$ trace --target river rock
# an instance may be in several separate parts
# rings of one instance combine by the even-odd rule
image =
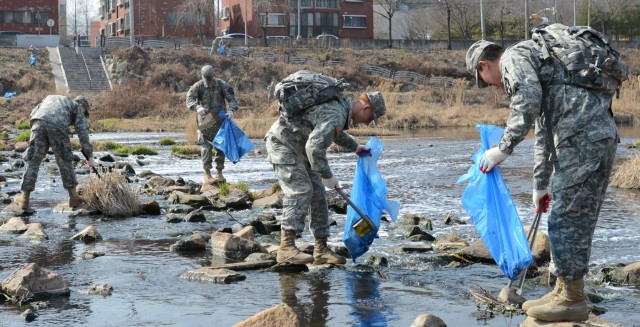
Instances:
[[[250,241],[254,241],[255,240],[254,235],[254,230],[253,226],[247,226],[232,234],[239,237]]]
[[[223,269],[227,269],[235,271],[251,270],[255,270],[268,268],[273,266],[277,263],[275,259],[272,255],[271,258],[273,259],[261,260],[256,260],[248,261],[233,263],[221,263],[213,264],[208,268]],[[260,255],[270,256],[271,255],[265,254],[261,254],[255,253],[249,256]],[[249,259],[249,257],[246,258]]]
[[[13,217],[0,226],[0,233],[11,234],[21,234],[27,231],[28,227],[22,219],[17,217]]]
[[[40,240],[47,240],[48,238],[47,234],[45,233],[41,224],[42,223],[29,223],[31,224],[27,224],[27,230],[21,235],[17,238],[23,239]]]
[[[253,208],[274,208],[281,209],[283,204],[282,200],[284,195],[280,192],[258,199],[254,200],[253,204],[252,205]]]
[[[621,285],[633,285],[637,286],[640,285],[640,262],[636,262],[625,266],[614,269],[611,275],[612,276],[612,280]]]
[[[276,261],[276,256],[272,254],[268,253],[253,253],[251,254],[245,258],[245,262],[253,262],[268,261],[270,260],[274,262]]]
[[[20,153],[25,152],[28,147],[28,142],[16,142],[14,146],[14,150],[15,152]]]
[[[434,248],[430,245],[422,244],[410,244],[408,245],[402,245],[394,247],[393,250],[397,252],[403,252],[407,253],[409,252],[422,253],[430,251],[434,250],[432,249]]]
[[[445,327],[447,326],[442,319],[434,315],[428,314],[419,314],[411,326],[412,327]]]
[[[109,296],[112,295],[113,288],[111,285],[107,284],[100,284],[98,285],[92,285],[87,289],[85,291],[86,294],[95,295]]]
[[[494,263],[495,265],[495,261],[488,250],[482,239],[478,239],[478,240],[469,246],[463,248],[456,252],[455,254],[460,256],[473,262]]]
[[[537,320],[531,317],[527,317],[520,327],[536,327],[540,326],[553,327],[623,327],[623,325],[601,319],[593,314],[589,314],[589,320],[586,322],[548,322]]]
[[[267,251],[259,244],[253,241],[247,240],[231,234],[218,232],[213,232],[210,239],[212,254],[228,258],[239,260],[244,260],[250,253],[267,253]]]
[[[164,220],[169,223],[179,223],[184,221],[180,215],[175,213],[169,213],[165,216]]]
[[[210,204],[209,200],[205,196],[198,194],[190,194],[178,191],[173,191],[170,195],[168,199],[171,203],[176,204],[185,204],[190,206],[195,207],[205,206]]]
[[[450,212],[446,214],[444,218],[444,224],[447,225],[461,225],[466,224],[466,222],[456,217],[455,216],[453,213]]]
[[[157,201],[153,200],[150,201],[145,203],[141,205],[141,209],[144,214],[153,215],[159,215],[161,214],[161,210],[160,206]]]
[[[181,204],[174,204],[176,205],[171,205],[167,211],[169,213],[179,214],[184,213],[188,213],[196,209],[190,206]]]
[[[294,310],[288,304],[281,304],[260,312],[252,317],[232,326],[235,327],[264,327],[268,326],[287,327],[300,327],[300,321]]]
[[[197,252],[206,250],[206,242],[202,236],[198,234],[193,234],[185,239],[180,240],[170,246],[170,251],[179,252]]]
[[[192,281],[207,282],[218,283],[222,283],[226,284],[241,281],[246,279],[246,276],[239,273],[235,271],[227,269],[220,269],[209,267],[204,267],[195,270],[183,273],[180,277]]]
[[[29,216],[35,213],[36,212],[32,209],[27,210],[23,210],[20,205],[20,204],[14,202],[9,204],[4,208],[2,210],[3,212],[12,214],[14,216],[18,217]]]
[[[542,231],[538,230],[535,238],[533,247],[531,251],[534,259],[537,265],[541,266],[550,261],[550,243],[548,237]],[[529,233],[531,226],[526,226],[524,229],[526,236]]]
[[[87,244],[93,243],[99,240],[103,240],[101,235],[93,225],[90,225],[80,232],[70,238],[72,240],[79,240]]]
[[[220,202],[223,204],[223,208],[232,208],[238,210],[248,209],[251,208],[251,204],[249,196],[246,192],[236,188],[230,188],[228,194],[224,196],[220,196],[218,200]]]
[[[21,313],[21,316],[23,316],[26,322],[31,322],[33,321],[39,316],[36,310],[30,309],[28,309]]]
[[[11,273],[0,285],[0,291],[19,300],[31,300],[40,298],[44,298],[52,296],[62,296],[70,294],[69,286],[69,282],[64,276],[52,273],[40,268],[36,263],[30,263],[25,266]]]
[[[86,251],[81,253],[81,258],[87,260],[95,259],[96,258],[102,256],[106,255],[105,254],[104,252]]]
[[[148,181],[148,185],[152,188],[166,187],[170,186],[175,185],[175,180],[156,175],[157,176],[152,176]]]
[[[202,210],[198,209],[189,213],[182,218],[183,221],[188,222],[206,222],[206,218]]]
[[[380,256],[374,256],[370,255],[365,259],[364,263],[365,265],[380,266],[387,267],[388,265],[388,261],[386,257]]]

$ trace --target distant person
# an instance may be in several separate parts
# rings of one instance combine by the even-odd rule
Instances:
[[[229,118],[234,116],[234,112],[238,110],[238,106],[233,88],[229,84],[222,80],[214,77],[214,68],[209,65],[205,65],[201,70],[202,79],[194,84],[187,93],[186,102],[188,109],[197,112],[198,138],[198,143],[201,147],[201,152],[204,171],[204,181],[209,184],[222,183],[226,181],[222,174],[224,168],[225,154],[221,151],[216,151],[215,158],[217,174],[214,179],[210,171],[212,167],[212,141],[215,136],[222,125],[223,119],[219,117],[219,111],[224,110]],[[228,107],[225,108],[225,100]]]
[[[218,50],[219,54],[223,56],[226,56],[226,46],[224,42],[225,41],[221,41],[219,45]]]
[[[31,128],[31,134],[28,147],[24,155],[26,169],[22,179],[20,204],[22,209],[26,211],[30,210],[29,202],[31,194],[34,190],[41,162],[47,154],[50,147],[53,151],[63,185],[68,192],[69,198],[69,207],[73,208],[79,206],[82,202],[76,191],[77,182],[73,165],[73,156],[69,136],[69,127],[73,125],[79,138],[81,147],[87,158],[87,164],[91,167],[95,166],[92,158],[93,148],[89,139],[89,125],[87,121],[90,105],[85,97],[79,96],[72,100],[70,97],[59,95],[48,95],[32,111],[29,117]]]
[[[32,45],[31,44],[28,50],[30,55],[30,66],[35,66],[37,59],[37,49]]]
[[[274,96],[274,91],[275,83],[272,79],[270,83],[267,87],[268,99],[269,103],[270,102],[273,100]]]
[[[384,115],[386,110],[382,94],[378,92],[362,93],[356,100],[342,97],[312,105],[291,118],[281,114],[265,136],[266,149],[284,195],[280,245],[276,259],[278,263],[287,262],[294,264],[346,264],[346,259],[332,251],[326,243],[330,234],[327,203],[325,187],[332,190],[341,187],[330,167],[327,157],[327,148],[333,143],[343,146],[359,155],[370,150],[359,144],[356,139],[344,131],[351,125],[368,124]],[[304,229],[308,217],[309,226],[315,241],[313,256],[303,252],[295,246],[295,239]],[[300,71],[285,78],[285,80],[299,80],[310,72]],[[331,77],[316,74],[322,79]]]

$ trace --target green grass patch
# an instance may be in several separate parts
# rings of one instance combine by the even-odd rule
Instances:
[[[180,146],[174,145],[172,146],[171,147],[171,152],[175,154],[184,155],[200,155],[201,150],[199,146],[192,145],[188,146]]]
[[[29,121],[24,121],[20,122],[16,122],[16,128],[20,130],[26,130],[31,128],[30,123]]]
[[[225,196],[229,194],[230,185],[228,183],[224,182],[224,183],[219,184],[219,187],[220,195]]]
[[[5,151],[6,149],[6,145],[4,143],[0,143],[0,151]]]
[[[6,140],[7,139],[9,138],[9,133],[6,131],[4,131],[3,133],[2,131],[1,138]]]
[[[131,153],[132,150],[131,147],[124,145],[123,146],[119,146],[118,148],[112,150],[114,153],[127,154]]]
[[[274,193],[281,191],[281,187],[279,183],[276,183],[272,184],[271,188],[271,192]]]
[[[21,133],[16,137],[16,141],[20,142],[24,142],[29,141],[31,133],[31,130],[28,130]]]
[[[164,138],[162,138],[159,142],[160,145],[164,146],[175,145],[176,143],[176,141],[170,138],[166,137]]]
[[[109,129],[114,129],[117,123],[118,123],[122,120],[118,118],[107,118],[99,121],[102,125],[103,128],[108,130]]]
[[[236,185],[237,188],[245,193],[249,193],[249,191],[250,187],[248,183],[242,181],[237,184]]]
[[[637,141],[636,141],[633,143],[633,147],[638,148],[636,147],[640,147],[640,140]]]
[[[136,155],[158,155],[158,153],[157,151],[145,146],[144,146],[139,145],[132,148],[130,153]]]

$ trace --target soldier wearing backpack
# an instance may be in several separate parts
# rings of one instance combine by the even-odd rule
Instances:
[[[351,124],[369,124],[385,114],[386,110],[381,92],[364,93],[354,100],[335,96],[341,92],[333,90],[336,81],[327,76],[306,71],[299,71],[286,78],[276,86],[276,96],[281,108],[281,114],[265,136],[268,160],[272,163],[280,185],[284,193],[280,248],[277,253],[277,262],[288,262],[294,264],[345,264],[346,260],[328,248],[327,241],[330,233],[329,229],[328,212],[325,187],[330,189],[341,188],[340,184],[330,168],[326,155],[327,148],[334,142],[359,155],[369,150],[358,144],[355,138],[345,132]],[[300,251],[295,245],[296,236],[304,231],[305,219],[310,216],[310,229],[315,239],[313,256]],[[321,86],[319,92],[304,93],[313,88],[314,82],[309,85],[309,81],[326,82],[325,87]],[[301,91],[290,95],[286,90],[290,85],[292,90]],[[287,82],[301,80],[301,87]],[[315,97],[319,93],[332,95]],[[291,105],[285,112],[286,102]],[[294,104],[306,103],[297,108]],[[322,91],[329,89],[329,93]]]
[[[486,173],[509,157],[534,124],[535,134],[533,181],[533,201],[536,212],[548,209],[548,201],[541,201],[550,194],[554,200],[548,220],[548,230],[551,248],[551,271],[557,278],[555,288],[540,299],[527,301],[522,306],[528,316],[545,321],[584,321],[589,318],[583,289],[585,273],[587,274],[593,236],[609,180],[619,137],[611,111],[612,98],[625,78],[626,65],[618,60],[616,50],[610,49],[600,34],[589,28],[570,28],[557,23],[534,31],[533,39],[518,43],[506,50],[497,44],[482,40],[472,44],[466,55],[467,70],[475,76],[478,87],[491,85],[503,88],[510,97],[511,112],[502,138],[498,146],[486,151],[479,162],[480,170]],[[582,53],[578,43],[585,45],[587,51]]]
[[[224,120],[218,115],[221,110],[225,110],[228,117],[232,117],[238,107],[233,88],[229,84],[222,80],[214,77],[214,71],[213,67],[209,65],[204,65],[201,70],[202,79],[194,84],[189,90],[186,97],[186,104],[189,109],[197,112],[198,135],[198,143],[201,147],[201,153],[204,171],[204,182],[209,184],[222,183],[226,181],[222,174],[224,168],[225,154],[221,151],[216,151],[215,158],[217,174],[214,179],[211,174],[212,162],[212,151],[213,147],[211,142],[218,132]],[[229,108],[225,109],[225,100]]]

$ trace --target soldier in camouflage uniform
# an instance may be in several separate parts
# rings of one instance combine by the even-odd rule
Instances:
[[[28,147],[24,155],[26,167],[21,186],[21,206],[24,211],[30,210],[29,206],[30,194],[34,190],[41,162],[46,156],[49,148],[52,148],[64,187],[68,190],[70,207],[76,207],[82,202],[76,191],[77,182],[73,165],[73,155],[69,138],[69,127],[74,124],[83,152],[88,158],[87,163],[92,168],[94,164],[92,157],[93,149],[89,139],[89,125],[86,119],[89,115],[89,104],[85,97],[79,96],[73,100],[67,96],[55,95],[49,95],[35,107],[30,114],[31,133]]]
[[[217,173],[214,179],[211,175],[212,161],[212,153],[213,147],[211,143],[223,123],[223,119],[219,115],[221,110],[226,111],[226,116],[231,118],[238,108],[233,88],[229,84],[222,80],[214,77],[214,71],[213,67],[209,65],[205,65],[201,70],[202,79],[194,84],[188,91],[186,99],[186,104],[189,109],[197,112],[198,135],[198,143],[201,147],[201,153],[204,171],[204,177],[205,183],[212,184],[226,182],[221,172],[224,168],[225,154],[221,151],[215,151],[215,157],[216,167]],[[225,108],[225,100],[229,107]]]
[[[558,277],[555,289],[540,299],[524,302],[523,307],[528,316],[547,321],[583,321],[589,318],[583,290],[584,284],[583,277],[587,273],[593,235],[604,198],[611,172],[618,141],[617,129],[611,113],[612,92],[592,90],[564,83],[565,68],[556,60],[542,61],[540,46],[532,40],[523,41],[505,50],[496,44],[482,40],[472,45],[466,55],[467,70],[475,76],[479,87],[491,85],[504,88],[511,100],[511,111],[504,134],[498,146],[486,151],[479,164],[481,171],[487,172],[507,158],[528,133],[532,125],[535,125],[535,138],[533,180],[533,201],[537,212],[548,210],[544,205],[549,195],[547,190],[550,186],[553,203],[548,220],[548,230],[551,248],[551,272]]]
[[[329,229],[328,212],[325,188],[333,189],[341,186],[330,169],[326,155],[327,148],[334,142],[358,154],[369,150],[358,144],[355,138],[345,132],[350,124],[367,124],[385,114],[386,110],[381,92],[364,93],[355,100],[345,98],[326,102],[316,105],[294,117],[288,119],[283,115],[273,124],[265,137],[268,160],[272,163],[280,185],[284,193],[280,248],[277,253],[277,262],[287,262],[295,264],[346,264],[345,258],[334,253],[327,247],[327,240],[330,233]],[[314,252],[313,256],[301,252],[295,245],[296,235],[303,232],[306,217],[310,217],[310,229],[315,239]]]

